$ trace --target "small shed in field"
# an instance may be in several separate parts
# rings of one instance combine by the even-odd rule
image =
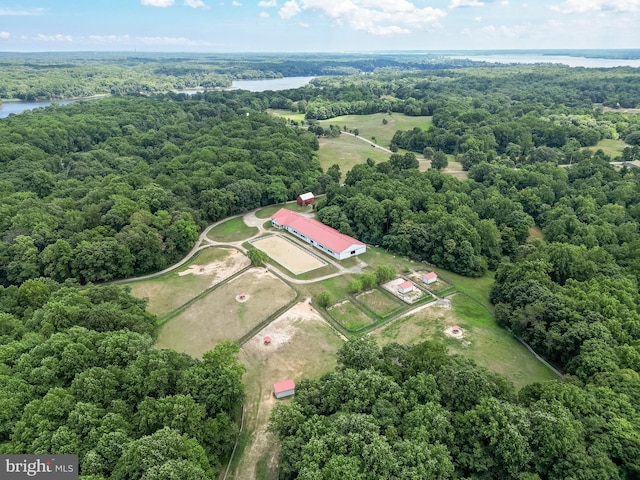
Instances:
[[[307,206],[313,204],[315,200],[314,194],[312,192],[308,192],[303,194],[298,195],[297,199],[296,200],[297,205],[302,206]]]
[[[424,283],[429,284],[436,282],[438,278],[438,275],[434,272],[429,272],[425,274],[424,273],[422,278]]]
[[[279,399],[282,398],[296,394],[295,393],[295,382],[291,379],[279,382],[278,382],[273,385],[275,397]]]
[[[406,281],[398,285],[398,291],[399,293],[404,294],[413,291],[414,287],[413,283],[410,281]]]

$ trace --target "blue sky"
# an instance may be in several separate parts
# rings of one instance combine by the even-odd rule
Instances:
[[[640,48],[640,0],[403,0],[13,0],[0,0],[0,51],[123,51],[238,52],[286,52],[407,50],[598,48]]]

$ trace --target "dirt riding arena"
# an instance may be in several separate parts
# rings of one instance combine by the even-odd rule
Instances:
[[[271,474],[262,478],[277,478],[277,461],[279,449],[274,447],[277,443],[272,433],[266,431],[267,421],[277,401],[274,396],[272,387],[275,382],[288,379],[315,378],[333,369],[336,364],[335,354],[343,342],[336,332],[327,324],[313,307],[308,302],[300,302],[274,321],[241,347],[240,360],[248,368],[243,380],[247,388],[246,404],[252,406],[246,410],[245,429],[251,436],[251,440],[246,443],[246,450],[238,457],[240,462],[228,478],[237,480],[256,478],[256,463],[263,463]],[[265,344],[264,340],[267,336],[271,338],[271,344]]]
[[[270,257],[295,275],[299,275],[306,272],[319,268],[327,264],[327,263],[312,255],[294,243],[278,235],[275,235],[259,239],[252,242],[255,247],[265,252]]]
[[[229,253],[223,260],[204,264],[199,264],[191,265],[185,270],[178,272],[178,276],[192,275],[209,277],[211,286],[218,283],[244,268],[249,266],[250,262],[249,258],[238,250],[232,249],[226,249]]]

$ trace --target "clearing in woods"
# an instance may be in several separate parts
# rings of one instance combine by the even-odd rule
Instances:
[[[250,264],[249,259],[236,249],[230,248],[209,247],[199,251],[188,264],[154,279],[132,282],[128,284],[131,288],[131,294],[136,297],[148,299],[147,311],[160,317],[164,317],[177,308],[183,305],[210,287],[220,282],[246,267]]]
[[[169,348],[199,357],[223,340],[237,340],[295,298],[296,292],[288,285],[265,269],[252,268],[211,292],[191,305],[184,311],[166,323],[161,329],[156,344],[157,348]],[[240,293],[245,293],[244,298],[239,298]]]
[[[273,408],[277,402],[288,402],[289,400],[276,400],[273,394],[273,383],[288,379],[316,378],[334,369],[336,365],[336,354],[343,341],[333,329],[327,324],[313,307],[305,302],[299,302],[242,346],[240,352],[240,361],[248,368],[242,380],[246,387],[246,403],[245,424],[228,478],[239,480],[259,478],[277,478],[277,473],[279,449],[277,440],[274,435],[266,430],[269,417]],[[264,336],[270,336],[271,345],[264,345]]]
[[[433,302],[413,313],[408,314],[392,322],[373,334],[381,345],[395,342],[400,343],[417,343],[427,340],[437,340],[445,344],[451,354],[462,354],[474,359],[478,364],[490,370],[501,374],[514,383],[518,389],[533,382],[557,379],[553,372],[540,362],[506,330],[498,326],[496,321],[483,307],[464,295],[456,294],[447,302]],[[453,338],[444,331],[453,326],[461,326],[464,333],[463,338]]]

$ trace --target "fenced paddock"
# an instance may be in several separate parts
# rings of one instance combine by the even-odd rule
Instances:
[[[268,256],[294,274],[298,275],[321,267],[328,264],[326,262],[309,253],[299,246],[287,239],[277,235],[273,235],[266,237],[257,239],[252,242],[252,245],[265,252]]]
[[[156,344],[157,348],[169,348],[199,357],[222,340],[237,340],[295,298],[296,292],[288,285],[278,278],[263,269],[251,269],[223,285],[222,285],[191,305],[184,311],[169,321],[162,327]],[[241,292],[245,296],[240,298]]]

